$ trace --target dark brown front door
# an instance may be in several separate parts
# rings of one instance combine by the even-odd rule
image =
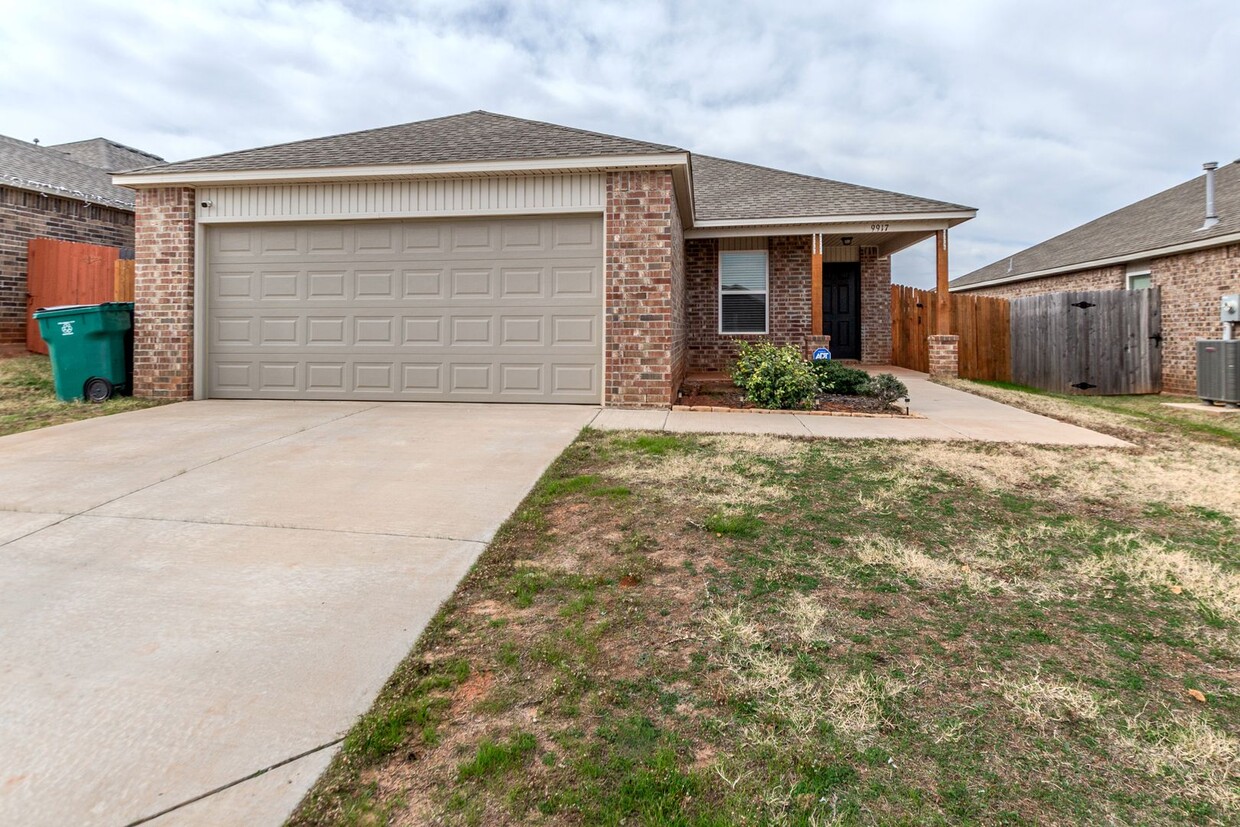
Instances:
[[[823,333],[831,336],[830,349],[834,359],[861,359],[860,288],[860,263],[823,263]]]

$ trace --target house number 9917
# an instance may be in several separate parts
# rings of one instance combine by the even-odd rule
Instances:
[[[871,232],[887,232],[890,226],[889,223],[871,223]]]

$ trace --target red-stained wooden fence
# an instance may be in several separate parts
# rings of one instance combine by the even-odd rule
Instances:
[[[48,350],[40,335],[31,313],[39,308],[63,305],[100,303],[116,300],[117,288],[117,263],[120,259],[120,248],[42,238],[28,241],[27,349],[32,352],[46,354]]]

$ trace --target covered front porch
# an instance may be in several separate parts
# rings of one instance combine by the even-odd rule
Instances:
[[[936,245],[937,296],[947,297],[948,230],[964,218],[947,216],[926,218],[880,219],[808,225],[698,227],[685,233],[685,282],[686,374],[697,375],[728,371],[734,359],[738,342],[762,339],[803,348],[807,358],[817,348],[826,347],[835,359],[876,364],[889,364],[892,352],[891,289],[891,255],[932,237]],[[939,316],[948,332],[950,308]]]

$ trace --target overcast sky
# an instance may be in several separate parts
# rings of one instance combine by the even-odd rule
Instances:
[[[966,1],[850,2],[528,2],[261,2],[257,0],[61,0],[7,3],[0,35],[0,133],[50,144],[104,135],[173,160],[480,109],[683,146],[689,150],[975,206],[980,215],[952,232],[951,271],[954,277],[1198,174],[1202,160],[1229,162],[1240,156],[1240,6],[1232,2]],[[933,283],[932,244],[895,256],[896,280],[918,286]]]

